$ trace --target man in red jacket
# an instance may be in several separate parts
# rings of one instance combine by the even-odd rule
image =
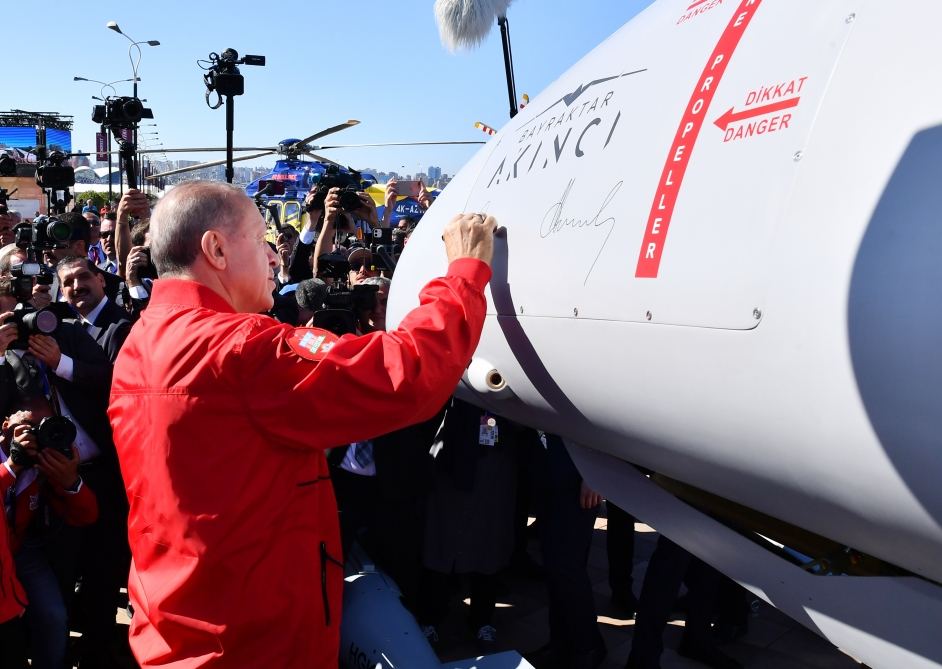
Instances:
[[[398,330],[338,338],[323,330],[291,327],[257,314],[272,307],[273,271],[278,259],[265,240],[265,223],[245,193],[227,185],[195,182],[178,186],[162,199],[151,220],[151,253],[159,274],[149,306],[131,332],[117,360],[109,412],[130,504],[129,533],[133,562],[128,591],[135,611],[130,632],[132,649],[142,667],[324,669],[337,667],[343,568],[335,503],[323,448],[361,440],[430,418],[449,397],[476,347],[485,317],[484,287],[489,279],[495,222],[490,216],[458,215],[447,225],[443,237],[450,265],[446,276],[432,281],[420,292],[420,306],[405,317]],[[328,194],[325,210],[329,221],[340,213],[338,191]]]

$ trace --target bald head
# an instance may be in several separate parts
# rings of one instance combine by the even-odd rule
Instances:
[[[166,276],[185,274],[196,260],[201,248],[201,238],[208,230],[231,230],[245,210],[245,206],[251,202],[242,189],[229,184],[196,181],[182,184],[169,191],[160,201],[154,210],[150,223],[151,255],[159,275]]]

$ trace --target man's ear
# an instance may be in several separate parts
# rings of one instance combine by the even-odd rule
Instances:
[[[205,231],[201,238],[201,251],[205,260],[215,269],[220,270],[226,269],[227,264],[227,260],[225,252],[225,237],[217,230],[210,230]]]

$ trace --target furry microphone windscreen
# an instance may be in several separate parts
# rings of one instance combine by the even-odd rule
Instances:
[[[499,16],[504,16],[511,0],[435,0],[435,12],[441,38],[444,45],[452,51],[464,47],[473,47],[484,40]]]

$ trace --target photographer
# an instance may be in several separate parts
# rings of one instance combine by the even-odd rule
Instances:
[[[30,408],[16,411],[3,423],[0,444],[5,461],[0,469],[0,489],[4,494],[5,515],[10,521],[10,539],[18,576],[29,600],[24,619],[31,636],[32,667],[40,669],[62,669],[65,665],[68,635],[67,608],[74,576],[75,535],[71,528],[87,525],[95,521],[98,511],[95,496],[79,474],[79,452],[67,432],[58,428],[53,438],[46,429],[52,413],[47,402],[40,400],[30,403]],[[0,347],[5,349],[16,335],[8,324],[0,327]]]

